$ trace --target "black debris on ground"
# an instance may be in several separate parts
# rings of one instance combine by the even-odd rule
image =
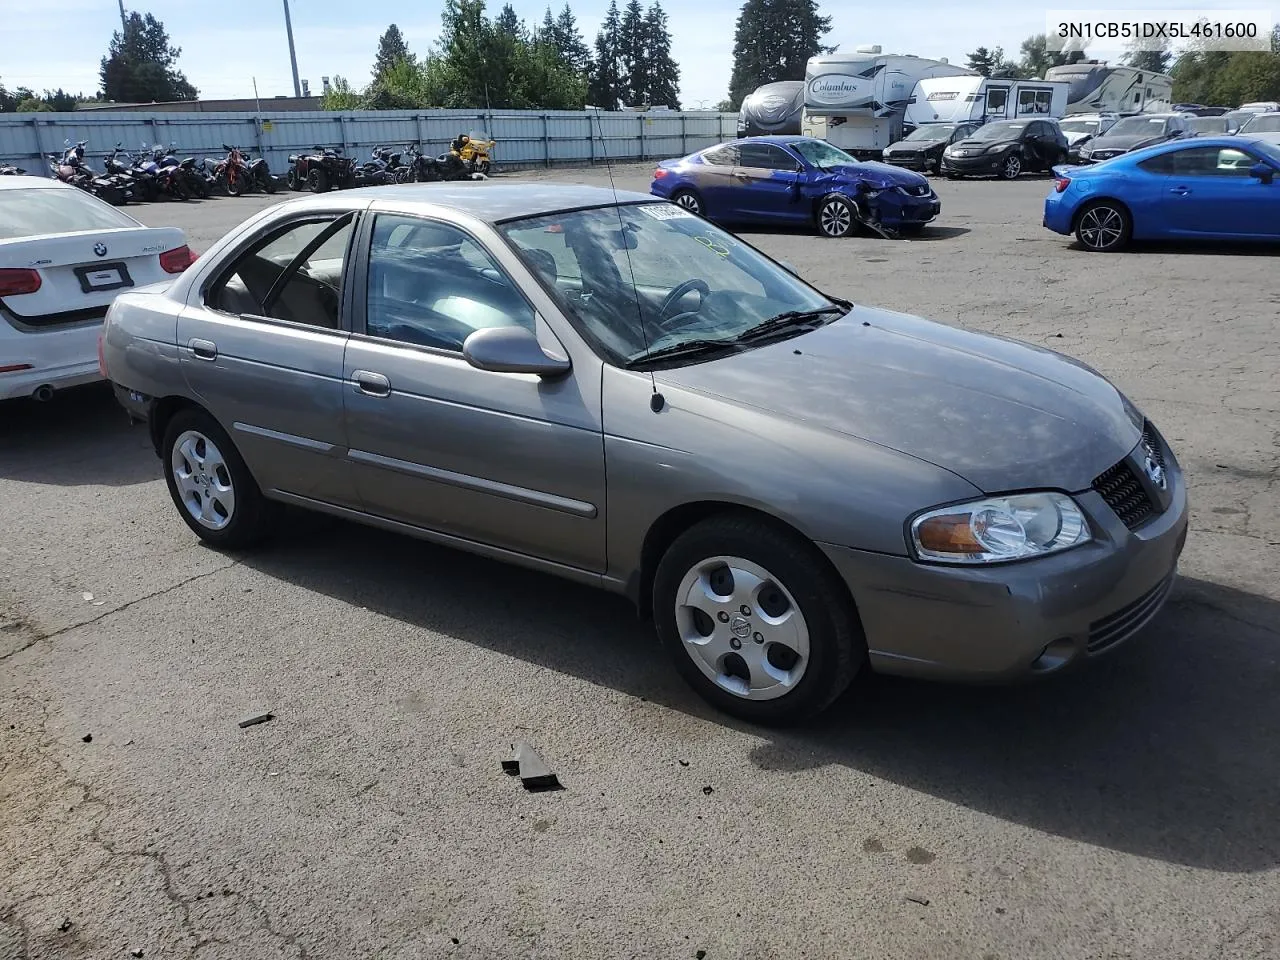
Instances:
[[[92,742],[93,738],[92,734],[86,734],[80,739],[84,743],[88,743]]]
[[[245,728],[264,723],[274,719],[274,715],[268,711],[254,711],[239,721],[239,728]]]

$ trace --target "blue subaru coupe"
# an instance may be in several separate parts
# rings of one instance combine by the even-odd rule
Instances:
[[[828,237],[847,237],[865,225],[879,232],[916,233],[940,214],[940,201],[923,175],[883,163],[859,161],[824,141],[802,136],[771,136],[728,141],[678,159],[661,162],[654,173],[650,193],[680,205],[691,212],[720,223],[743,223],[812,225]]]
[[[1059,166],[1054,168],[1055,183],[1044,204],[1043,225],[1056,233],[1075,236],[1082,248],[1109,253],[1123,249],[1131,240],[1231,240],[1280,242],[1280,146],[1248,135],[1185,139],[1146,148],[1086,167]]]

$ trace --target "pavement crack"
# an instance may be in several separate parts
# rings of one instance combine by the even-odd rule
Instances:
[[[197,581],[232,568],[241,564],[242,560],[235,560],[211,570],[192,575],[166,587],[138,597],[105,611],[89,619],[65,626],[50,632],[40,634],[13,650],[0,655],[0,661],[11,658],[43,641],[51,641],[62,635],[99,622],[110,616],[124,611],[136,605],[165,595]]]

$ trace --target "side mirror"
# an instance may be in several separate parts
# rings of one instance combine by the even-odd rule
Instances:
[[[469,335],[463,343],[463,355],[470,364],[478,369],[494,372],[532,374],[546,378],[560,376],[570,371],[571,365],[569,360],[551,356],[545,352],[533,333],[523,327],[510,326],[481,329]]]
[[[1269,165],[1259,161],[1250,167],[1250,175],[1258,179],[1263,183],[1268,184],[1273,181],[1275,174],[1275,170]]]

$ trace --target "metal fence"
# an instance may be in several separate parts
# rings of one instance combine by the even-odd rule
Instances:
[[[66,141],[88,140],[87,155],[97,159],[119,144],[131,153],[145,144],[174,144],[180,156],[220,156],[224,142],[265,156],[273,172],[284,172],[288,156],[316,145],[342,146],[349,156],[364,160],[376,145],[399,146],[418,141],[429,156],[443,153],[458,133],[485,134],[496,141],[494,165],[516,167],[675,157],[736,136],[736,114],[712,112],[674,112],[630,113],[579,111],[381,111],[269,113],[269,103],[262,113],[147,113],[92,111],[68,113],[0,114],[0,162],[14,162],[31,174],[48,175],[47,155],[64,151]]]

